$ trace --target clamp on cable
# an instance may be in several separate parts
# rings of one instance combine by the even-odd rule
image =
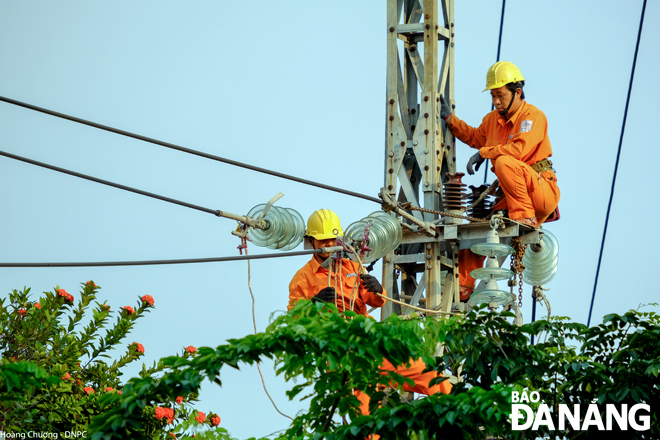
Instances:
[[[374,222],[372,220],[368,220],[366,228],[365,226],[364,234],[364,238],[362,242],[361,241],[360,252],[360,257],[364,257],[365,253],[371,251],[371,248],[368,247],[369,239],[369,234],[370,228],[373,224]]]
[[[418,227],[431,236],[435,237],[436,233],[433,223],[429,222],[425,222],[416,218],[412,215],[405,211],[405,206],[393,200],[389,193],[386,192],[385,188],[381,188],[379,196],[383,201],[382,205],[382,209],[387,212],[393,211],[417,225]]]
[[[218,216],[233,219],[238,222],[238,226],[236,230],[231,232],[231,234],[241,238],[241,243],[237,248],[242,256],[243,249],[245,249],[247,253],[247,241],[252,241],[248,236],[249,228],[267,229],[269,223],[264,218],[275,202],[285,195],[283,193],[279,192],[268,201],[265,207],[261,212],[257,219],[247,216],[240,216],[218,210],[216,214]]]
[[[532,296],[535,300],[536,301],[540,302],[544,302],[548,311],[548,319],[551,315],[551,308],[550,303],[547,297],[544,293],[544,291],[546,291],[551,290],[542,286],[534,286],[533,289]]]

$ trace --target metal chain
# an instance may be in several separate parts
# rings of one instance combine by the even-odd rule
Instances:
[[[476,218],[467,216],[463,216],[442,211],[433,210],[419,207],[410,206],[405,208],[406,209],[418,211],[427,213],[436,214],[448,217],[463,219],[470,221],[485,222],[489,222],[489,220],[480,218]]]
[[[523,291],[523,271],[525,267],[522,261],[524,255],[527,247],[527,245],[521,244],[521,237],[516,237],[512,239],[511,244],[514,250],[514,253],[511,259],[511,269],[515,274],[508,284],[511,290],[511,294],[515,296],[513,292],[516,282],[516,277],[518,277],[518,307],[522,307]]]

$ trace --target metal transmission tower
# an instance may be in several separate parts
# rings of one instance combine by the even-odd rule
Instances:
[[[387,0],[387,68],[385,193],[398,202],[408,203],[413,207],[441,210],[443,206],[442,199],[443,179],[447,172],[456,173],[454,137],[447,131],[439,111],[440,93],[452,105],[454,101],[454,4],[453,0]],[[443,241],[457,232],[446,227],[441,231],[431,224],[438,220],[438,214],[410,210],[415,220],[405,234],[399,254],[391,253],[386,256],[383,263],[385,288],[394,299],[406,299],[414,305],[425,295],[426,307],[449,311],[453,302],[459,299],[458,272],[458,242]],[[387,302],[382,311],[383,320],[392,313],[401,313],[400,306]],[[441,287],[441,270],[448,270],[443,294]],[[446,226],[452,219],[445,219]]]

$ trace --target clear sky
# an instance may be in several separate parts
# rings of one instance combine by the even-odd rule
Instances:
[[[283,2],[265,1],[29,1],[0,0],[0,95],[199,150],[375,196],[383,182],[386,21],[384,1]],[[559,273],[548,286],[553,313],[586,323],[612,178],[641,11],[642,0],[625,3],[608,0],[536,2],[507,1],[501,59],[516,62],[526,79],[526,100],[546,112],[561,195],[561,221],[546,226],[560,242]],[[104,261],[209,257],[236,255],[235,222],[0,157],[0,262]],[[5,151],[215,209],[244,214],[280,191],[286,194],[277,204],[298,210],[304,218],[320,207],[336,210],[345,226],[380,208],[377,204],[190,156],[0,102],[0,149]],[[137,341],[145,345],[145,363],[179,352],[184,345],[215,346],[252,332],[246,262],[171,266],[57,269],[0,269],[0,294],[28,285],[36,296],[58,284],[78,298],[78,283],[92,279],[102,287],[101,296],[115,311],[147,293],[155,297],[156,309],[137,324],[126,343]],[[654,130],[660,119],[658,84],[660,29],[660,4],[648,2],[592,325],[610,312],[620,313],[658,299],[656,274],[657,166],[659,157]],[[490,109],[490,96],[482,92],[487,68],[496,60],[501,2],[456,0],[456,115],[475,126]],[[263,391],[256,368],[222,370],[223,388],[206,383],[198,409],[220,413],[223,426],[237,437],[262,436],[286,427],[289,421],[275,412]],[[265,328],[272,312],[285,310],[289,281],[306,256],[252,262],[252,279],[259,330]],[[263,369],[271,393],[282,410],[292,416],[304,405],[286,400],[284,383],[266,362]],[[462,170],[473,151],[459,142],[457,160]],[[526,322],[531,318],[530,286],[526,286],[523,310]],[[482,183],[483,174],[463,180],[469,184]],[[252,253],[273,252],[251,246]]]

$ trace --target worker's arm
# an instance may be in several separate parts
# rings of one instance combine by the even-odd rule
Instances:
[[[473,148],[480,149],[486,145],[486,131],[483,127],[483,124],[476,128],[470,126],[460,119],[454,114],[452,114],[447,123],[447,125],[451,132],[461,141]]]
[[[296,274],[290,283],[289,288],[289,301],[288,305],[287,310],[291,310],[300,299],[310,299],[318,292],[310,292],[306,281],[303,277]]]
[[[544,114],[540,111],[535,111],[528,114],[521,118],[517,123],[516,131],[506,144],[480,148],[480,155],[486,159],[496,159],[500,156],[504,155],[511,156],[519,160],[524,161],[530,157],[547,136],[547,120]]]
[[[375,293],[377,293],[386,296],[385,290],[376,278],[367,274],[362,274],[361,277],[360,287],[361,291],[361,297],[366,304],[372,307],[382,307],[385,303],[385,299]]]

